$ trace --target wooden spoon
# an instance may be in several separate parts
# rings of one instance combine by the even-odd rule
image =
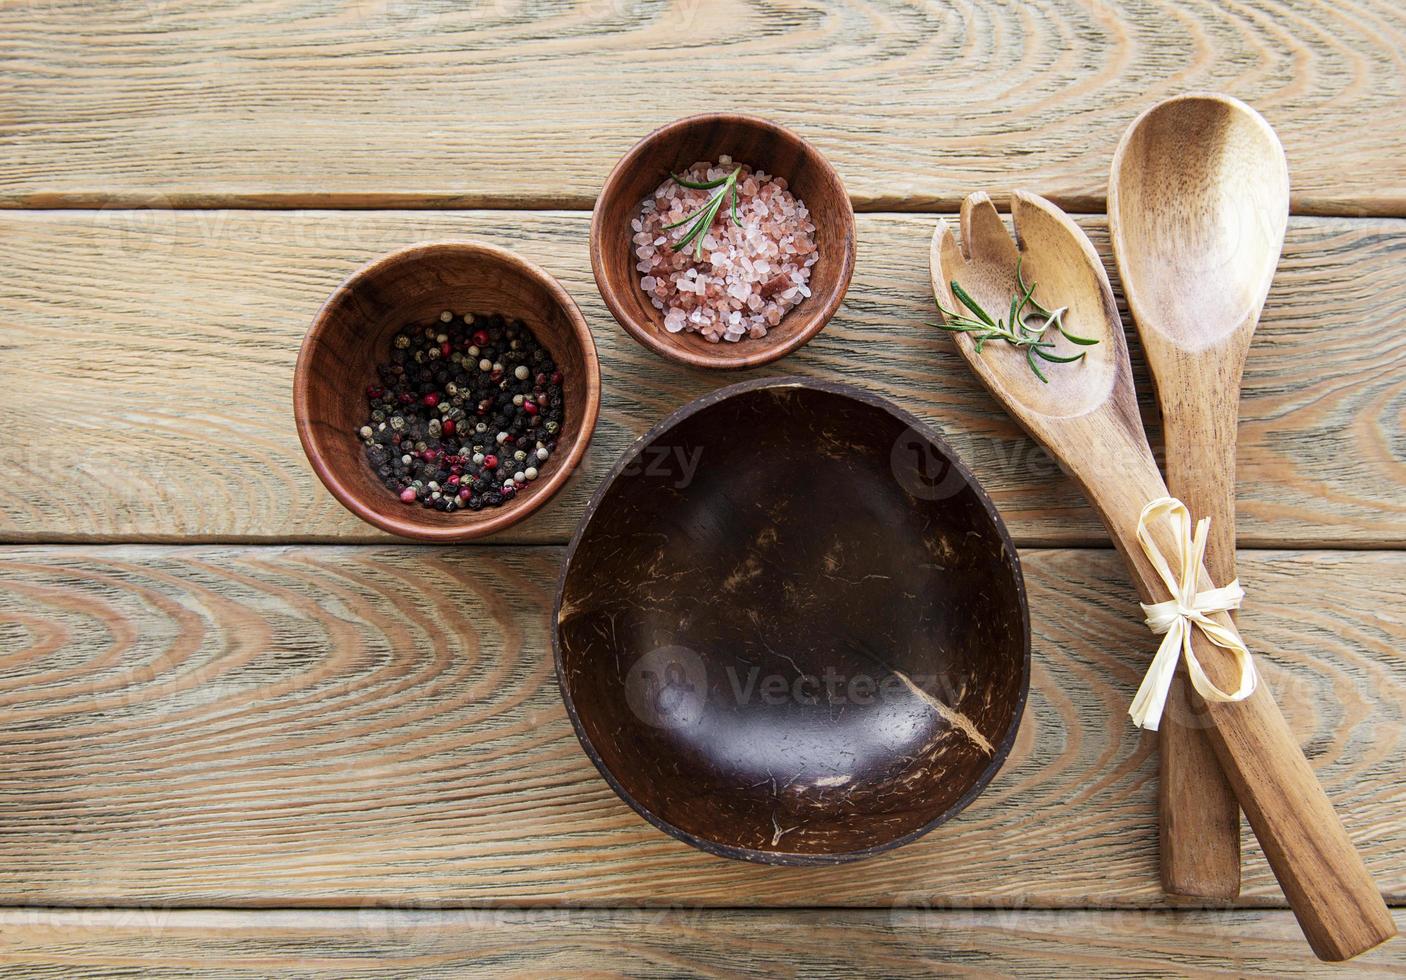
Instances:
[[[1198,517],[1212,518],[1205,565],[1218,585],[1235,579],[1235,448],[1241,378],[1245,357],[1280,255],[1289,211],[1288,169],[1282,146],[1268,123],[1245,103],[1220,95],[1186,95],[1167,100],[1144,112],[1126,131],[1113,160],[1107,197],[1114,255],[1161,405],[1168,487]],[[1161,867],[1164,890],[1179,895],[1228,899],[1238,896],[1240,884],[1239,810],[1199,718],[1190,710],[1184,670],[1175,680],[1159,734]]]
[[[1047,385],[1033,375],[1022,352],[1003,342],[990,342],[979,355],[967,334],[955,335],[958,348],[978,377],[1007,410],[1075,479],[1104,521],[1145,602],[1170,598],[1135,536],[1143,505],[1168,493],[1147,442],[1138,409],[1124,333],[1106,273],[1087,236],[1058,208],[1031,193],[1015,192],[1012,216],[1021,245],[1014,243],[989,198],[981,193],[966,198],[961,209],[961,247],[945,221],[940,221],[932,242],[931,267],[935,295],[947,309],[959,308],[948,284],[955,279],[987,310],[1007,310],[1016,288],[1018,258],[1026,282],[1038,282],[1036,298],[1047,307],[1067,306],[1066,325],[1073,334],[1099,339],[1082,362],[1046,365]],[[1316,955],[1327,960],[1342,960],[1365,951],[1395,935],[1393,920],[1263,681],[1245,701],[1202,704],[1214,750]],[[1224,689],[1234,689],[1231,658],[1195,630],[1195,653],[1213,680]],[[1152,530],[1164,554],[1175,552],[1166,521]],[[1198,589],[1211,589],[1210,576],[1202,568]],[[1079,350],[1061,339],[1058,355]],[[1230,617],[1218,613],[1215,620],[1234,630]],[[1149,633],[1149,658],[1157,640]]]

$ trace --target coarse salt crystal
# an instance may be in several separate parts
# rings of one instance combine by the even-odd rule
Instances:
[[[653,305],[664,312],[668,332],[695,331],[711,342],[737,342],[744,337],[760,338],[811,292],[804,284],[818,255],[808,208],[787,191],[785,181],[744,166],[738,180],[737,214],[742,226],[733,223],[730,199],[701,237],[677,253],[669,246],[690,233],[688,222],[673,229],[665,227],[695,214],[716,192],[685,188],[670,179],[662,183],[642,204],[639,216],[630,222],[641,286]],[[727,177],[736,165],[726,156],[716,164],[698,161],[681,176],[694,182]],[[702,245],[703,253],[695,258],[695,245]]]

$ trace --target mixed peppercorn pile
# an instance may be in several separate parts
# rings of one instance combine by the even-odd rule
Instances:
[[[453,314],[447,310],[430,326],[409,325],[393,338],[389,362],[377,366],[378,382],[367,389],[371,418],[359,430],[371,468],[387,487],[404,502],[444,511],[502,506],[537,476],[555,449],[565,417],[561,371],[524,323],[495,314]]]

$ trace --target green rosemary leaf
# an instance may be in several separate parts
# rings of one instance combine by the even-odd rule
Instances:
[[[1083,346],[1091,346],[1100,343],[1097,339],[1084,337],[1072,334],[1066,330],[1063,324],[1063,316],[1067,308],[1061,308],[1051,317],[1051,321],[1063,336],[1072,343]]]
[[[731,174],[723,176],[711,181],[699,182],[687,180],[671,172],[670,177],[680,185],[686,188],[700,190],[708,190],[721,186],[734,178],[737,172],[736,170]]]
[[[968,295],[954,279],[950,284],[954,296],[978,318],[989,326],[996,327],[996,323],[976,301]]]
[[[1048,318],[1052,316],[1050,311],[1033,299],[1033,294],[1036,284],[1032,282],[1027,289],[1024,282],[1021,269],[1024,255],[1018,256],[1016,272],[1018,287],[1025,292],[1029,303],[1036,312]]]
[[[1020,321],[1024,326],[1024,307],[1028,305],[1032,307],[1036,313],[1044,313],[1033,300],[1033,283],[1029,288],[1024,288],[1022,283],[1023,292],[1019,294],[1021,312],[1020,317]],[[1018,274],[1018,284],[1020,281]]]
[[[690,222],[698,217],[701,211],[692,211],[683,218],[676,222],[669,224],[663,225],[664,230],[672,229]]]
[[[710,209],[706,206],[698,214],[698,219],[688,231],[686,235],[672,246],[675,251],[685,251],[688,245],[697,239],[701,250],[701,237],[706,228],[710,226],[716,212],[715,208]]]
[[[1019,334],[1024,342],[1031,342],[1039,340],[1043,335],[1049,323],[1041,324],[1038,329],[1031,326],[1028,319],[1035,314],[1025,313],[1018,318],[1014,332]]]
[[[1026,359],[1031,369],[1041,382],[1048,384],[1048,379],[1040,369],[1034,358],[1035,348],[1029,345],[1026,349]]]
[[[671,178],[682,186],[701,190],[721,188],[697,209],[677,222],[664,226],[666,230],[681,226],[691,221],[695,221],[683,238],[671,246],[676,251],[682,251],[691,243],[696,242],[694,250],[695,258],[702,255],[702,235],[712,224],[730,192],[732,197],[732,216],[735,223],[741,227],[738,211],[738,199],[737,180],[741,169],[739,165],[731,173],[715,180],[706,182],[691,182],[671,173]]]
[[[1019,290],[1010,300],[1009,321],[996,321],[955,281],[950,282],[953,295],[971,312],[971,316],[948,310],[938,302],[938,308],[946,322],[934,325],[948,332],[970,335],[975,353],[981,353],[987,340],[1001,340],[1024,351],[1026,363],[1043,384],[1049,382],[1039,365],[1038,360],[1054,363],[1069,363],[1083,359],[1087,352],[1070,355],[1055,354],[1056,343],[1043,339],[1052,325],[1072,343],[1084,346],[1098,344],[1098,340],[1071,335],[1064,327],[1062,319],[1067,309],[1062,308],[1052,313],[1032,298],[1036,283],[1026,284],[1021,273],[1022,255],[1017,262],[1016,276]],[[1043,321],[1032,325],[1030,319],[1042,315]]]
[[[958,321],[972,323],[980,323],[980,322],[967,315],[946,309],[938,302],[937,306],[944,319],[950,321]],[[982,328],[988,327],[986,323],[981,323]]]
[[[1032,345],[1029,349],[1043,359],[1050,362],[1057,363],[1068,363],[1080,360],[1086,356],[1086,352],[1081,352],[1076,355],[1068,356],[1063,356],[1047,353],[1045,349],[1045,345]]]

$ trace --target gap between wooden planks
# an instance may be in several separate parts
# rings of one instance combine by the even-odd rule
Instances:
[[[642,135],[674,118],[701,111],[753,111],[794,127],[830,157],[863,210],[950,209],[970,190],[1029,186],[1074,209],[1102,210],[1109,159],[1119,136],[1139,111],[1161,98],[1196,89],[1221,90],[1251,102],[1276,127],[1288,151],[1297,213],[1406,215],[1398,122],[1406,111],[1406,16],[1394,0],[1304,4],[1265,0],[1236,4],[1062,0],[1036,5],[676,0],[645,3],[419,4],[373,0],[281,0],[253,5],[217,0],[149,0],[140,4],[24,4],[0,6],[0,70],[7,80],[0,145],[0,205],[38,207],[162,202],[170,206],[588,206],[613,163]]]
[[[0,548],[0,904],[125,906],[741,905],[979,907],[1165,907],[1157,873],[1154,757],[1124,713],[1153,648],[1116,555],[1105,549],[1026,550],[1022,555],[1035,623],[1030,703],[1011,758],[983,796],[957,818],[917,843],[866,862],[825,869],[768,868],[711,858],[653,830],[610,791],[578,746],[555,691],[547,619],[561,548],[62,546]],[[1310,759],[1389,901],[1406,900],[1406,676],[1399,585],[1406,573],[1406,552],[1244,552],[1240,572],[1251,596],[1240,622]],[[1248,841],[1242,904],[1279,906],[1284,901],[1257,847]]]
[[[576,297],[596,333],[604,380],[603,413],[584,469],[545,511],[494,539],[503,542],[565,542],[594,487],[625,447],[670,410],[716,387],[749,377],[790,373],[855,383],[891,398],[937,425],[991,493],[1019,544],[1100,545],[1108,539],[1078,492],[980,389],[933,321],[926,261],[933,218],[885,214],[859,217],[859,271],[839,315],[813,343],[775,366],[745,373],[702,373],[669,364],[633,344],[603,308],[589,270],[586,215],[555,212],[247,212],[0,212],[0,410],[7,432],[0,444],[0,541],[384,541],[339,507],[315,480],[302,455],[291,420],[291,376],[298,345],[315,311],[344,276],[378,254],[418,239],[472,237],[506,245],[547,266]],[[1406,318],[1406,283],[1398,273],[1406,248],[1406,220],[1297,218],[1292,221],[1285,253],[1246,367],[1239,452],[1239,526],[1241,546],[1385,548],[1406,546],[1406,472],[1401,439],[1406,333],[1388,327]],[[1103,218],[1080,218],[1108,259]],[[1156,438],[1149,381],[1139,365],[1138,381]]]
[[[1343,968],[1315,960],[1288,911],[784,910],[479,910],[231,911],[149,908],[121,910],[0,909],[0,963],[15,969],[61,971],[65,977],[126,976],[136,969],[144,976],[266,977],[272,972],[294,971],[300,977],[596,976],[625,974],[637,977],[712,976],[926,976],[957,973],[1100,978],[1184,976],[1189,969],[1204,974],[1243,975],[1248,969],[1278,977],[1339,976]],[[1406,944],[1397,941],[1352,961],[1353,977],[1398,977],[1406,967]],[[1406,913],[1396,912],[1398,927],[1406,927]]]

